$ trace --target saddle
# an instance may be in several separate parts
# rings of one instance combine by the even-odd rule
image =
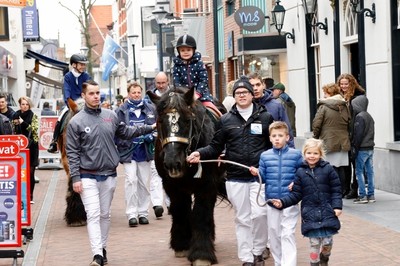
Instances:
[[[214,123],[218,121],[221,118],[222,114],[218,109],[212,102],[205,101],[201,103],[204,105],[202,106],[206,107],[207,113],[211,119]]]

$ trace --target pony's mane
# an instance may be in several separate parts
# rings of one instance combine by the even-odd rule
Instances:
[[[160,102],[156,111],[160,114],[166,111],[174,110],[178,110],[181,114],[187,118],[190,117],[194,113],[200,112],[203,107],[200,103],[192,98],[189,103],[186,94],[189,90],[184,87],[175,87],[170,90],[161,97]]]

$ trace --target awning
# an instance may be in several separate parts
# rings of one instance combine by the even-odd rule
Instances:
[[[32,51],[28,49],[26,55],[24,55],[28,58],[38,59],[38,60],[46,63],[51,65],[55,68],[61,71],[63,71],[68,68],[69,65],[67,63],[50,58]]]
[[[29,79],[34,80],[45,86],[50,86],[55,88],[62,89],[63,85],[62,83],[51,79],[38,74],[33,72],[29,73],[27,73],[26,76]]]

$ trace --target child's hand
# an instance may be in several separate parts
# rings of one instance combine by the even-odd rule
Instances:
[[[291,182],[288,186],[289,191],[292,191],[294,183],[295,182]]]
[[[338,217],[342,214],[342,210],[338,209],[334,209],[334,210],[336,217]]]
[[[258,168],[251,166],[249,170],[253,176],[258,176],[259,170],[258,172]]]
[[[267,203],[272,207],[276,207],[275,208],[281,209],[283,205],[281,200],[279,199],[270,199],[266,201],[268,202]]]

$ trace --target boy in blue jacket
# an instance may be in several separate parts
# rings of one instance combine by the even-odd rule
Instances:
[[[342,212],[342,200],[341,183],[337,174],[332,165],[322,159],[325,155],[325,151],[323,145],[323,141],[316,139],[308,139],[305,143],[303,149],[303,154],[305,161],[297,171],[292,193],[280,197],[280,199],[273,199],[268,203],[279,209],[284,208],[290,208],[301,200],[302,234],[310,239],[310,265],[315,266],[322,265],[327,266],[333,243],[333,235],[338,233],[340,227],[340,223],[338,217]]]
[[[289,194],[291,185],[294,180],[296,171],[302,162],[302,156],[300,151],[289,147],[288,142],[290,138],[288,125],[284,122],[280,121],[276,121],[269,126],[270,138],[273,148],[262,153],[260,157],[258,171],[265,185],[265,194],[266,200],[274,198],[279,198]],[[268,233],[270,244],[270,250],[276,265],[293,266],[297,266],[297,252],[295,234],[295,228],[297,223],[299,212],[298,204],[283,210],[279,210],[267,205],[268,229]],[[253,167],[250,170],[253,175],[257,175],[257,169]]]

